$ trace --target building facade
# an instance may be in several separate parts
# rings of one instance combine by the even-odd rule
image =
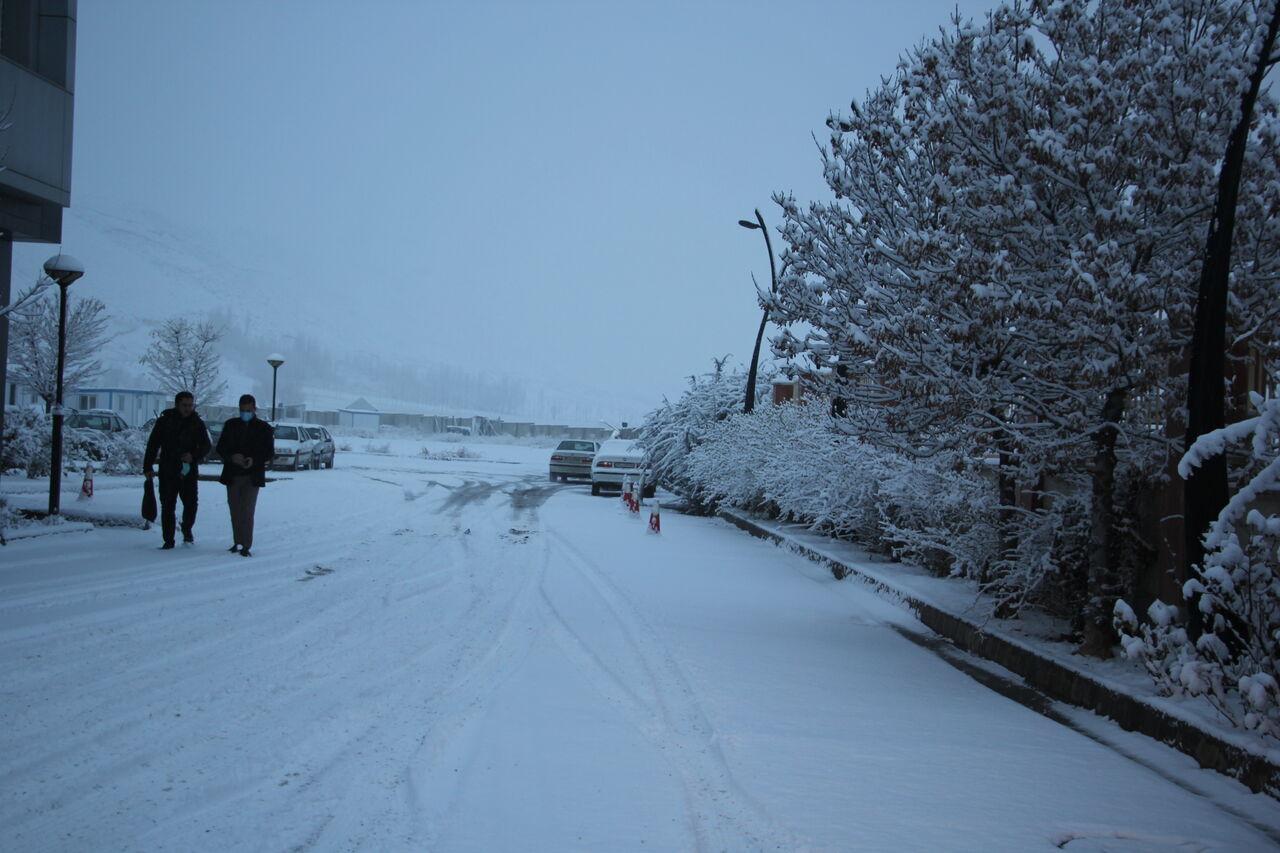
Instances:
[[[11,296],[13,242],[62,243],[62,210],[70,205],[77,0],[0,0],[0,104],[3,108],[0,148],[5,153],[0,174],[0,308],[9,305]],[[0,382],[7,386],[8,316],[0,316]],[[3,409],[0,405],[0,436],[3,432]]]

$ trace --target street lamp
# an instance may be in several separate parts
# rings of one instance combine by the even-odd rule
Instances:
[[[273,353],[267,356],[267,362],[273,369],[273,384],[271,414],[271,421],[274,423],[276,419],[276,397],[278,368],[284,363],[284,359],[282,355],[278,353]]]
[[[755,403],[755,391],[758,368],[758,361],[764,332],[769,316],[769,308],[766,305],[756,338],[748,376],[744,407],[744,413],[752,413]],[[777,294],[777,278],[774,257],[768,232],[760,211],[756,208],[755,213],[757,221],[739,220],[739,225],[745,228],[753,230],[762,230],[768,252],[771,275],[771,293]]]
[[[60,513],[60,489],[62,469],[62,440],[64,413],[63,399],[64,393],[63,384],[66,343],[66,320],[69,285],[84,275],[84,266],[70,255],[60,254],[48,259],[43,265],[45,273],[59,286],[60,296],[59,327],[55,398],[52,412],[51,469],[48,511],[49,517]]]

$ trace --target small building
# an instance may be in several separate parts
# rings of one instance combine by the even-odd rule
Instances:
[[[68,388],[64,393],[64,403],[67,407],[80,411],[91,409],[105,409],[114,411],[120,415],[130,427],[139,427],[173,404],[173,395],[154,390],[100,387]],[[14,409],[37,408],[44,410],[44,401],[31,389],[9,380],[6,384],[4,400],[6,407]]]
[[[67,393],[64,398],[65,404],[81,411],[89,409],[108,409],[116,412],[132,427],[139,427],[173,405],[173,395],[161,391],[137,389],[109,388],[80,388]]]
[[[362,397],[354,401],[347,407],[339,409],[339,426],[376,431],[381,423],[381,413]]]

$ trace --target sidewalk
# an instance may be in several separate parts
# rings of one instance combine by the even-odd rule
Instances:
[[[1016,621],[988,618],[980,596],[960,581],[930,576],[921,570],[872,556],[854,544],[814,534],[803,525],[789,524],[730,509],[720,509],[719,516],[754,535],[768,539],[829,567],[838,578],[847,577],[865,584],[909,609],[922,623],[963,650],[1000,665],[1052,699],[1090,710],[1116,721],[1122,728],[1149,736],[1194,758],[1202,766],[1236,779],[1253,790],[1280,800],[1280,749],[1269,749],[1250,735],[1196,716],[1199,709],[1190,703],[1156,696],[1148,676],[1137,666],[1121,661],[1103,662],[1072,655],[1067,645],[1029,635]]]

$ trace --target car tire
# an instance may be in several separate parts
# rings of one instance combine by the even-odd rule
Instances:
[[[600,484],[592,483],[591,490],[591,494],[594,496],[600,496],[601,492]]]
[[[557,476],[558,475],[553,472],[549,474],[549,479],[552,483],[557,481]]]

